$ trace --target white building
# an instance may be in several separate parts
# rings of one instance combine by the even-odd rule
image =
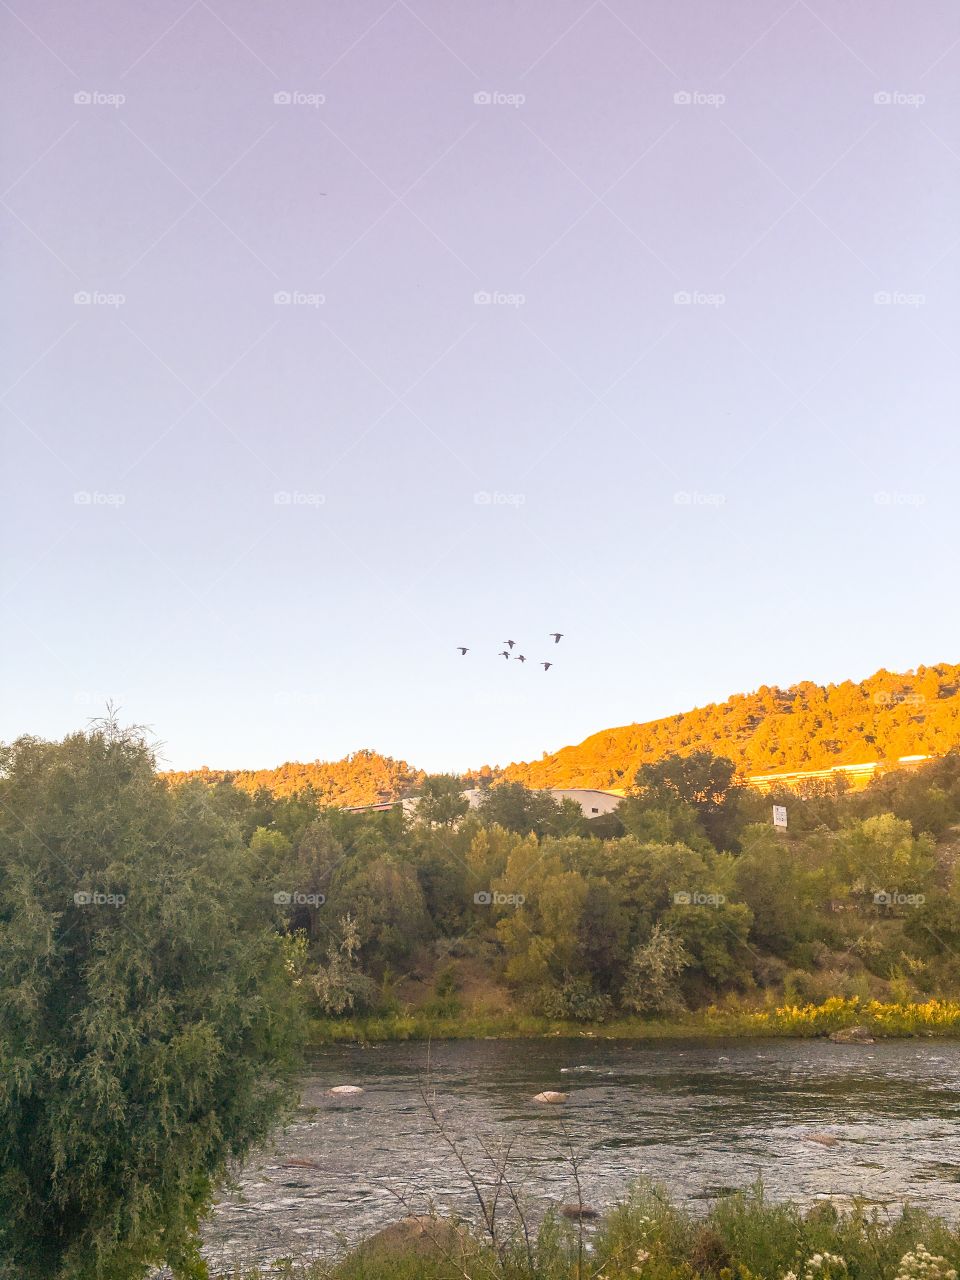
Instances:
[[[579,804],[584,817],[589,819],[614,812],[621,803],[623,796],[614,792],[581,788],[549,788],[549,794],[556,800],[570,799]]]

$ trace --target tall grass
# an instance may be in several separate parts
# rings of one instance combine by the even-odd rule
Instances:
[[[314,1044],[524,1037],[557,1035],[602,1038],[661,1038],[695,1036],[768,1037],[815,1037],[858,1024],[867,1027],[876,1038],[921,1035],[960,1035],[960,1002],[931,999],[923,1003],[893,1003],[836,997],[820,1002],[763,1009],[714,1006],[678,1019],[663,1021],[628,1018],[596,1024],[554,1020],[513,1011],[491,1012],[487,1010],[461,1013],[454,1017],[435,1016],[422,1011],[346,1019],[316,1019],[312,1031]]]
[[[638,1280],[695,1280],[783,1280],[955,1280],[960,1261],[960,1233],[943,1222],[911,1207],[892,1218],[858,1204],[843,1214],[825,1202],[805,1212],[792,1203],[770,1203],[761,1186],[720,1200],[703,1218],[672,1205],[661,1190],[649,1184],[638,1184],[610,1213],[581,1249],[578,1228],[549,1213],[527,1246],[519,1230],[496,1247],[481,1234],[439,1218],[431,1219],[415,1247],[385,1249],[371,1243],[336,1262],[283,1267],[278,1271],[237,1271],[235,1280],[259,1280],[279,1275],[294,1280]]]

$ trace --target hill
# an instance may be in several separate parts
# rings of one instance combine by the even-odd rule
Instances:
[[[367,749],[358,751],[338,761],[289,762],[272,769],[246,770],[212,770],[208,768],[183,772],[172,772],[165,775],[173,784],[197,778],[210,783],[231,783],[242,791],[249,792],[265,789],[280,797],[290,796],[309,788],[313,789],[322,803],[333,806],[346,807],[372,804],[410,794],[419,788],[425,773],[406,763]]]
[[[881,670],[864,681],[822,686],[807,681],[784,689],[768,686],[660,720],[605,730],[534,762],[512,763],[503,770],[487,766],[464,777],[469,786],[503,777],[533,787],[580,787],[619,788],[629,786],[640,765],[673,752],[686,753],[703,748],[731,757],[742,775],[813,769],[870,761],[893,762],[908,755],[942,755],[960,744],[960,665],[939,664],[899,674]],[[312,787],[323,803],[345,807],[372,804],[417,792],[426,772],[404,762],[366,748],[335,762],[288,762],[270,770],[199,770],[166,775],[175,782],[198,777],[210,782],[230,782],[248,793],[264,788],[281,797]]]
[[[731,758],[742,775],[825,768],[869,761],[892,762],[909,755],[941,755],[960,744],[960,666],[941,664],[899,674],[881,670],[865,680],[821,686],[807,681],[783,689],[773,685],[660,720],[605,730],[533,763],[511,763],[502,774],[531,787],[584,787],[615,788],[629,786],[639,766],[669,753],[708,749]]]

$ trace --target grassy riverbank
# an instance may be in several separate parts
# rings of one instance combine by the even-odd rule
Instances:
[[[818,1004],[787,1005],[765,1009],[712,1006],[677,1020],[619,1019],[597,1024],[556,1020],[516,1012],[466,1011],[453,1016],[439,1016],[422,1011],[349,1019],[317,1019],[312,1025],[313,1044],[353,1043],[560,1036],[602,1039],[659,1039],[703,1036],[800,1038],[822,1036],[854,1026],[866,1027],[875,1038],[941,1035],[960,1035],[960,1002],[936,1000],[919,1003],[900,1003],[834,998]]]
[[[826,1201],[805,1212],[792,1203],[769,1203],[760,1187],[717,1201],[703,1218],[672,1206],[658,1189],[641,1184],[591,1231],[551,1214],[538,1228],[525,1221],[519,1210],[505,1208],[493,1231],[480,1232],[448,1219],[420,1218],[386,1230],[337,1263],[290,1266],[280,1273],[294,1280],[582,1280],[692,1280],[700,1276],[716,1280],[956,1280],[960,1257],[960,1233],[946,1223],[909,1207],[896,1217],[861,1205],[843,1214]],[[236,1280],[265,1280],[267,1272],[237,1271]]]

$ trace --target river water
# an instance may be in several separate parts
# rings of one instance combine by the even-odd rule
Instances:
[[[892,1041],[870,1046],[842,1046],[823,1041],[613,1041],[550,1039],[330,1048],[316,1054],[303,1085],[302,1107],[287,1128],[241,1172],[217,1205],[206,1232],[208,1256],[214,1264],[327,1254],[431,1202],[441,1211],[471,1212],[472,1191],[429,1115],[421,1091],[434,1100],[448,1135],[466,1150],[470,1166],[484,1178],[490,1171],[480,1143],[493,1152],[512,1142],[512,1171],[535,1208],[576,1199],[567,1143],[580,1155],[584,1201],[603,1210],[621,1196],[632,1179],[647,1176],[663,1184],[673,1199],[695,1205],[752,1183],[760,1174],[771,1197],[847,1204],[854,1195],[894,1209],[907,1199],[957,1221],[960,1217],[960,1043],[949,1041]],[[534,1104],[532,1095],[549,1088],[570,1094],[562,1108]],[[325,1090],[342,1083],[363,1086],[364,1094],[350,1102],[331,1098]],[[810,1140],[814,1134],[836,1138],[834,1146]]]

